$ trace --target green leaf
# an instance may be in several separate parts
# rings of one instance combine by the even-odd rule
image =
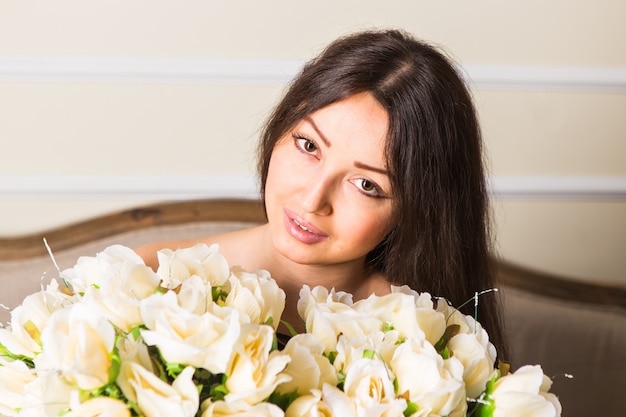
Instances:
[[[173,363],[165,362],[165,368],[168,376],[175,379],[186,367],[186,365],[181,364],[177,363]]]
[[[334,362],[338,354],[338,352],[336,351],[331,351],[324,355],[327,357],[331,364],[334,364]]]
[[[289,393],[282,393],[273,392],[270,396],[268,401],[278,406],[284,411],[290,406],[293,401],[299,397],[298,391],[294,391]]]
[[[294,327],[289,323],[287,321],[281,320],[280,323],[281,323],[286,327],[290,334],[290,336],[294,336],[298,334]]]
[[[447,351],[447,345],[450,339],[460,332],[460,327],[457,323],[447,326],[447,327],[444,333],[437,343],[434,346],[436,350],[439,354],[443,356],[445,351],[449,358],[449,351]]]
[[[148,329],[143,325],[139,325],[130,329],[130,333],[135,341],[136,341],[140,338],[141,334],[141,330]]]
[[[0,356],[5,357],[7,357],[11,359],[24,362],[29,368],[34,368],[34,363],[32,358],[29,358],[21,355],[17,355],[9,351],[4,345],[0,344]]]
[[[221,286],[215,286],[211,288],[212,294],[212,298],[214,302],[219,304],[223,302],[226,298],[228,296],[228,292],[223,289],[225,287]]]
[[[210,398],[215,401],[223,400],[225,396],[229,393],[228,389],[226,386],[227,376],[224,374],[222,374],[221,383],[216,383],[211,386],[209,393]]]

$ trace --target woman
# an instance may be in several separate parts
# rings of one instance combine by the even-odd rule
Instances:
[[[218,244],[231,265],[239,265],[249,270],[267,269],[287,294],[286,320],[294,323],[299,289],[303,284],[331,287],[352,293],[356,299],[389,292],[389,284],[406,284],[416,290],[444,296],[457,306],[472,298],[476,292],[494,287],[490,247],[488,205],[483,166],[481,133],[469,92],[450,61],[434,48],[398,30],[362,32],[338,39],[304,67],[270,117],[262,135],[259,151],[259,170],[268,223],[252,229],[192,241],[157,243],[138,250],[149,265],[156,266],[155,251],[164,247],[177,248],[200,242]],[[489,295],[480,299],[478,316],[501,355],[505,349],[495,296]],[[474,314],[472,302],[465,313]]]

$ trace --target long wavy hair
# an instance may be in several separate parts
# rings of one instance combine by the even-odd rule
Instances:
[[[397,225],[366,258],[368,266],[380,272],[394,285],[407,285],[418,291],[426,291],[435,296],[444,296],[457,306],[474,297],[476,292],[493,288],[495,279],[489,222],[489,204],[485,180],[481,132],[470,93],[452,61],[436,48],[401,31],[394,30],[360,32],[339,39],[332,43],[317,57],[308,62],[293,81],[268,120],[261,137],[258,164],[263,199],[270,158],[276,142],[306,116],[328,105],[362,92],[370,92],[388,113],[389,123],[385,152],[390,179]],[[501,359],[506,351],[497,298],[491,294],[481,297],[478,307],[478,319],[488,331]],[[462,310],[467,314],[474,314],[474,302]]]

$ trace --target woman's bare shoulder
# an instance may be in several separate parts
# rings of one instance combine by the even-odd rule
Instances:
[[[160,241],[147,244],[136,248],[135,251],[143,259],[146,264],[154,269],[158,268],[158,262],[157,251],[164,249],[169,249],[173,250],[190,247],[199,244],[211,245],[216,244],[220,246],[220,251],[231,265],[243,265],[249,263],[249,259],[244,254],[252,252],[248,249],[255,247],[262,232],[262,226],[198,238],[181,240]]]

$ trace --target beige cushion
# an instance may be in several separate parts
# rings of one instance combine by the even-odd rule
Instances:
[[[511,353],[510,359],[514,368],[527,364],[541,364],[545,374],[554,379],[552,390],[559,397],[564,409],[563,416],[568,417],[609,415],[614,416],[623,415],[626,409],[626,309],[615,306],[604,306],[556,299],[511,288],[504,288],[505,322],[510,343]],[[568,379],[565,374],[571,374],[574,378]]]

